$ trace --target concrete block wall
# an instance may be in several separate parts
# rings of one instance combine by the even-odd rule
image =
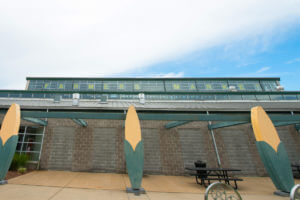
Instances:
[[[277,127],[278,134],[280,138],[280,139],[284,144],[286,148],[289,158],[292,163],[296,163],[300,164],[300,133],[295,129],[293,125],[289,125],[291,126],[279,127]]]
[[[73,158],[74,153],[75,131],[75,127],[54,127],[53,130],[52,144],[50,147],[50,151],[48,163],[48,168],[53,169],[72,170]]]
[[[115,128],[94,128],[93,138],[92,165],[92,169],[93,171],[106,172],[115,172],[116,168],[116,141],[117,129]]]
[[[124,121],[118,120],[86,120],[89,127],[81,127],[68,119],[50,119],[46,131],[41,161],[40,165],[42,169],[56,169],[78,171],[94,171],[124,173],[126,172],[126,167],[124,155]],[[217,167],[216,153],[212,141],[211,133],[207,128],[208,122],[193,122],[168,130],[163,127],[168,121],[141,121],[142,135],[144,141],[145,161],[144,174],[184,175],[187,174],[184,168],[188,166],[193,166],[194,161],[199,160],[207,162],[207,167]],[[263,165],[261,162],[256,148],[254,135],[250,125],[246,124],[214,130],[216,140],[222,164],[222,167],[229,167],[242,169],[241,175],[256,175],[263,176],[267,175]],[[281,140],[285,143],[289,155],[292,162],[299,160],[299,154],[300,134],[295,130],[293,126],[287,126],[277,128]]]
[[[144,144],[144,172],[147,174],[160,174],[162,171],[162,166],[160,148],[159,136],[159,132],[158,129],[152,128],[143,128],[142,131],[142,136]]]

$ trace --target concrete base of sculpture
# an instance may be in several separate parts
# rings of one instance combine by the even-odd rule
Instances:
[[[3,185],[8,183],[7,180],[0,180],[0,185]]]
[[[146,194],[146,190],[145,192],[144,188],[136,189],[126,187],[126,192],[129,193],[133,193],[137,196],[139,196],[141,194]]]
[[[274,195],[285,197],[289,197],[290,195],[291,194],[283,191],[278,190],[274,192]]]

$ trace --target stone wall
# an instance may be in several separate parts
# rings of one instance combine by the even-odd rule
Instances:
[[[45,134],[40,164],[40,169],[70,170],[68,171],[91,171],[125,173],[126,169],[124,154],[124,121],[118,120],[87,120],[88,126],[83,128],[69,119],[49,119]],[[207,128],[208,122],[193,122],[174,128],[166,130],[164,126],[168,121],[141,121],[142,135],[144,141],[145,165],[144,170],[146,174],[186,175],[185,167],[193,166],[194,161],[199,160],[207,162],[207,167],[218,167],[215,150],[212,140],[211,132]],[[214,130],[215,137],[220,156],[222,167],[238,168],[242,169],[242,175],[254,175],[265,176],[266,172],[261,162],[256,148],[254,135],[250,124],[246,124]],[[300,134],[295,129],[293,125],[277,128],[280,138],[285,145],[291,162],[300,162]],[[28,121],[21,124],[31,125]]]

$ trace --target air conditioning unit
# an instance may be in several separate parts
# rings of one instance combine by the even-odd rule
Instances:
[[[107,103],[108,95],[101,95],[100,99],[100,103],[104,104]]]
[[[229,90],[233,92],[236,92],[237,90],[235,86],[229,86]]]
[[[78,93],[73,93],[72,100],[73,100],[72,103],[73,106],[78,106],[79,104],[80,94]]]
[[[61,95],[57,95],[59,94],[56,95],[55,94],[53,99],[54,103],[59,103],[61,100]]]
[[[138,98],[139,96],[139,100],[141,104],[145,104],[145,94],[143,93],[139,93]]]
[[[276,90],[279,91],[284,91],[284,87],[279,85],[280,86],[276,86]]]

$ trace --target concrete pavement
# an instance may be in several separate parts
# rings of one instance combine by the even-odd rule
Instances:
[[[122,200],[126,199],[151,200],[174,200],[181,199],[194,200],[204,199],[205,187],[196,184],[193,177],[175,176],[148,175],[143,178],[143,186],[148,194],[137,196],[125,193],[125,188],[130,186],[128,176],[124,174],[96,173],[68,172],[60,171],[37,171],[9,180],[9,184],[0,186],[0,199],[19,200],[70,200],[84,199],[85,200],[95,200],[99,199],[108,200]],[[239,182],[239,191],[244,200],[253,199],[259,199],[263,200],[272,199],[289,199],[273,195],[274,187],[270,179],[266,177],[245,177],[243,182]],[[296,183],[300,184],[300,180],[296,180]]]

